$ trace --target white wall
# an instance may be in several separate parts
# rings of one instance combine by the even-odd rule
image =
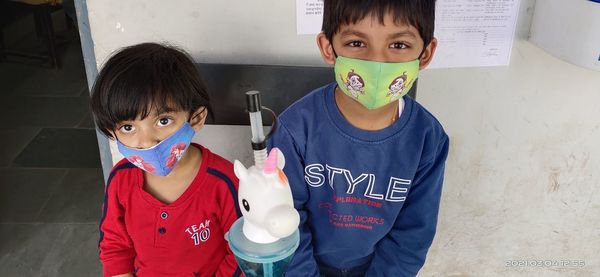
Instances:
[[[321,60],[315,45],[314,36],[297,36],[295,21],[295,1],[268,0],[252,1],[233,0],[213,1],[180,0],[166,1],[155,0],[137,1],[101,0],[103,1],[88,1],[89,16],[95,43],[97,61],[101,64],[109,53],[120,47],[144,41],[169,41],[184,47],[200,62],[248,64],[268,64],[321,65]]]
[[[574,1],[566,6],[564,0],[539,0],[535,14],[532,20],[530,41],[555,56],[583,67],[595,70],[600,71],[600,2],[584,1]],[[578,43],[573,43],[574,39]]]
[[[595,107],[600,101],[600,73],[579,68],[548,55],[528,42],[521,39],[516,41],[510,66],[506,67],[425,70],[419,83],[418,100],[442,122],[451,139],[451,152],[448,160],[438,233],[421,276],[591,276],[600,271],[600,263],[595,252],[600,248],[600,172],[600,110]],[[135,1],[89,1],[88,9],[97,60],[100,64],[109,53],[119,47],[148,40],[168,40],[183,46],[200,62],[285,64],[300,65],[322,65],[312,36],[295,36],[294,1],[269,0],[261,1]],[[250,164],[249,128],[237,126],[208,126],[196,139],[228,159],[238,158]],[[585,260],[585,267],[563,269],[555,267],[505,267],[507,261],[524,259]],[[522,0],[517,33],[522,39],[527,37],[535,0]]]
[[[420,81],[419,102],[430,109],[443,124],[451,139],[451,152],[448,160],[439,223],[439,230],[422,276],[596,276],[600,270],[600,263],[597,257],[600,244],[600,131],[600,73],[572,65],[547,54],[529,42],[520,40],[515,43],[511,65],[507,67],[430,70],[423,73]],[[586,267],[563,270],[556,267],[505,267],[507,261],[526,259],[559,260],[563,259],[584,260]]]

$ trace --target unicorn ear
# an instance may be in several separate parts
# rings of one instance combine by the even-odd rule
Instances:
[[[247,176],[247,170],[244,166],[239,160],[235,160],[234,163],[234,172],[238,179],[245,179]]]
[[[282,169],[282,171],[285,165],[285,159],[284,155],[281,150],[275,147],[270,151],[269,156],[276,154],[277,156],[277,168]]]
[[[282,151],[277,151],[277,167],[282,170],[284,170],[283,169],[285,165],[285,159],[284,155]]]

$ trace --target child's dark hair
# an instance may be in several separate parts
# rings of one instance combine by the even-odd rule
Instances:
[[[113,138],[112,133],[120,122],[139,118],[144,119],[152,112],[156,111],[160,113],[171,111],[188,111],[190,116],[201,107],[205,107],[209,113],[211,112],[208,92],[206,87],[189,55],[184,51],[171,46],[154,43],[144,43],[122,48],[108,60],[100,72],[92,88],[91,107],[98,128],[108,137]]]
[[[376,16],[383,25],[385,15],[389,12],[392,14],[394,22],[399,23],[403,23],[414,26],[418,31],[426,46],[430,43],[433,38],[434,31],[435,9],[435,0],[324,0],[324,9],[322,29],[327,39],[331,42],[334,34],[338,32],[341,25],[349,24],[353,24],[369,15]]]

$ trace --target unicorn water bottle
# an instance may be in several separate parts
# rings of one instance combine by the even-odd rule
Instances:
[[[283,276],[290,261],[299,243],[299,213],[294,209],[291,191],[287,178],[282,170],[285,163],[284,155],[274,147],[267,156],[265,140],[262,123],[259,91],[248,91],[246,95],[252,130],[252,146],[254,153],[255,165],[247,168],[237,159],[234,164],[234,172],[239,179],[238,204],[243,216],[236,221],[225,235],[231,249],[234,254],[239,266],[247,277],[258,276]]]

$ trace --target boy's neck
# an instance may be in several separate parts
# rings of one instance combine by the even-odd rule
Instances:
[[[375,131],[383,129],[393,124],[399,117],[399,101],[394,101],[380,108],[372,110],[366,108],[361,104],[347,96],[336,86],[335,93],[335,101],[339,110],[346,120],[352,125],[357,128],[368,131]]]

